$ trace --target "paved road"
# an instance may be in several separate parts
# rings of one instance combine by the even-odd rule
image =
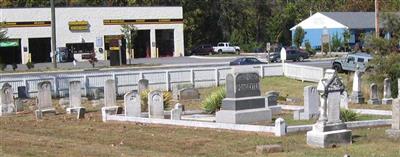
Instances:
[[[210,63],[229,64],[229,62],[235,59],[244,56],[237,56],[219,57],[197,56],[191,56],[187,57],[174,57],[156,58],[150,59],[152,58],[147,58],[133,59],[131,64],[140,65],[178,65],[199,64],[208,64]],[[331,65],[331,60],[307,60],[304,62],[295,62],[287,61],[290,63],[313,66],[318,67],[329,68]],[[77,62],[75,67],[72,63],[58,63],[58,67],[61,69],[80,69],[89,68],[93,67],[87,62]],[[50,69],[53,67],[52,63],[35,63],[35,69],[45,70],[46,69]],[[96,67],[109,67],[109,61],[100,61],[96,63]],[[254,55],[250,55],[258,58],[262,61],[266,62],[265,54],[258,54]],[[27,67],[24,65],[18,65],[18,70],[27,70]],[[6,71],[12,71],[11,65],[7,65]],[[278,63],[271,63],[274,64],[280,64]]]

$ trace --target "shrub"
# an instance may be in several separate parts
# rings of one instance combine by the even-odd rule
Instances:
[[[142,105],[141,104],[142,111],[148,111],[148,95],[150,91],[151,90],[144,90],[141,94],[140,92],[141,99],[141,103]],[[161,92],[163,93],[163,99],[164,109],[169,108],[171,106],[172,100],[172,95],[171,93],[167,91],[165,91]]]
[[[354,121],[358,120],[359,119],[359,115],[355,112],[350,110],[345,109],[341,109],[340,112],[340,118],[343,122]]]
[[[30,61],[26,63],[27,68],[30,69],[34,68],[34,63]]]
[[[15,71],[18,67],[16,63],[13,63],[12,66],[13,71]]]
[[[316,54],[316,50],[313,49],[310,42],[307,40],[306,39],[305,44],[306,52],[309,53],[310,56],[312,56]]]
[[[224,88],[222,86],[215,91],[213,92],[202,101],[201,105],[205,112],[210,113],[214,113],[218,110],[220,109],[222,101],[226,96],[226,92]]]

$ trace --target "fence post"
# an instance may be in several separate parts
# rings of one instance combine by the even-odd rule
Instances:
[[[264,76],[264,72],[263,67],[264,66],[260,65],[260,75],[262,79]]]
[[[215,82],[217,88],[219,85],[219,69],[217,68],[215,68]]]
[[[143,72],[140,72],[139,75],[139,80],[144,78]]]
[[[112,74],[113,79],[115,82],[116,95],[118,96],[118,81],[117,77],[115,73]]]
[[[193,85],[194,88],[195,86],[195,81],[194,74],[194,70],[192,69],[190,69],[190,77],[191,81],[190,79],[192,85]]]
[[[165,72],[166,86],[166,90],[169,91],[170,89],[170,82],[169,71],[167,71]]]
[[[88,97],[89,95],[89,89],[90,91],[89,86],[89,81],[87,75],[82,76],[84,77],[84,83],[83,81],[84,85],[84,89],[85,97]]]
[[[23,81],[25,88],[27,96],[30,97],[29,90],[28,80],[24,78]]]
[[[55,97],[58,97],[59,96],[58,85],[58,81],[57,76],[54,76],[53,79],[54,84],[53,88],[54,86]]]

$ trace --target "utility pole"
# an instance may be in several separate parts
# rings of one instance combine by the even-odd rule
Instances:
[[[51,38],[51,45],[52,57],[54,68],[57,68],[56,53],[56,26],[55,15],[55,11],[54,0],[50,0],[51,6],[51,29],[52,33]]]
[[[375,0],[375,29],[376,37],[378,38],[380,34],[379,25],[379,0]]]

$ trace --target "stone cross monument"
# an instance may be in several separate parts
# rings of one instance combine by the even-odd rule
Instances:
[[[320,106],[320,116],[316,124],[313,125],[313,129],[307,132],[307,144],[314,147],[326,148],[334,145],[345,144],[351,144],[351,137],[352,133],[351,130],[348,130],[346,124],[340,120],[340,108],[339,103],[330,103],[328,97],[330,95],[337,95],[334,93],[342,93],[345,89],[343,84],[337,74],[335,70],[331,69],[326,70],[326,71],[323,79],[319,81],[317,88],[320,98],[321,105]]]

